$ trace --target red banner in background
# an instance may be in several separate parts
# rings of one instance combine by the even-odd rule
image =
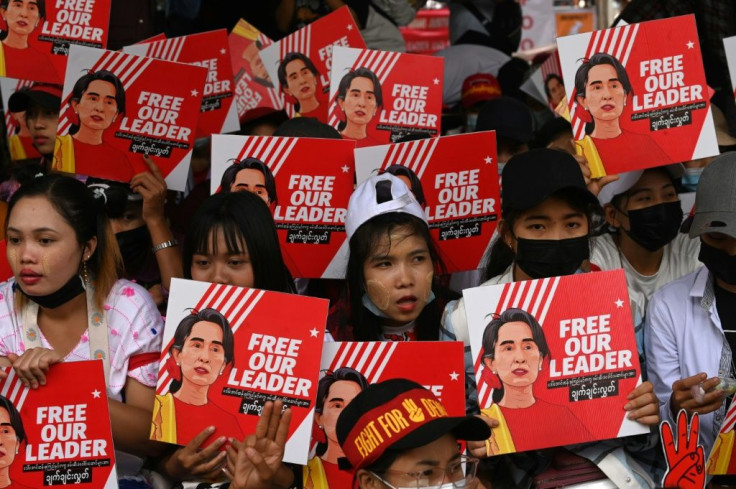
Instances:
[[[446,8],[440,9],[420,9],[417,13],[415,19],[406,26],[398,28],[405,40],[406,50],[408,53],[432,55],[441,50],[446,48],[450,45],[449,32],[449,21],[450,11]]]

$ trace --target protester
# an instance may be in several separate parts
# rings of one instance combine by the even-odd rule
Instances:
[[[460,440],[483,440],[490,436],[489,426],[480,418],[475,416],[459,417],[450,417],[442,403],[426,388],[410,380],[397,378],[370,385],[356,396],[341,413],[337,422],[337,435],[346,457],[341,465],[355,470],[355,479],[361,489],[388,487],[394,489],[402,487],[419,487],[420,480],[429,487],[462,487],[478,489],[484,487],[476,478],[478,460],[464,455],[458,448]],[[390,436],[370,438],[377,442],[372,450],[360,450],[356,441],[370,432],[372,426],[389,413],[399,416],[406,421]],[[419,409],[420,415],[410,410],[410,406],[425,406]]]
[[[9,98],[8,104],[10,112],[25,112],[25,121],[32,145],[44,158],[50,158],[53,153],[58,123],[61,100],[62,88],[58,85],[36,83],[27,89],[16,91]]]
[[[117,469],[120,477],[133,476],[141,469],[142,457],[160,454],[161,447],[148,439],[161,343],[162,320],[149,294],[138,285],[118,278],[121,264],[119,252],[104,212],[82,182],[66,176],[48,175],[22,187],[11,199],[6,227],[8,238],[7,258],[13,271],[13,278],[1,285],[3,317],[0,321],[0,363],[13,368],[24,385],[35,389],[44,386],[49,367],[54,363],[102,358],[105,369],[113,438],[117,452]],[[103,329],[90,327],[92,318],[108,326]]]
[[[487,285],[581,273],[591,271],[590,246],[591,222],[598,207],[597,199],[587,188],[577,161],[569,153],[548,149],[537,149],[513,157],[504,170],[502,180],[502,217],[499,223],[499,237],[493,245],[485,273]],[[627,478],[634,478],[645,487],[654,487],[653,476],[654,468],[641,469],[642,457],[639,452],[646,453],[648,462],[658,439],[656,433],[639,442],[631,441],[631,448],[623,444],[606,445],[602,442],[582,446],[577,453],[596,462],[609,478],[622,483]],[[478,412],[477,397],[464,300],[448,303],[444,314],[440,340],[464,341],[466,353],[466,394],[469,412]],[[651,383],[645,382],[627,395],[629,402],[624,406],[629,418],[654,427],[659,423],[658,406]],[[514,477],[519,481],[531,477],[531,467],[517,467]],[[475,453],[480,455],[488,452],[484,443]],[[622,464],[630,469],[624,470],[611,468]],[[600,456],[607,451],[610,458]],[[543,461],[538,460],[532,463],[537,466]]]
[[[660,402],[660,414],[663,420],[672,421],[681,409],[700,415],[700,441],[706,453],[710,453],[725,415],[727,394],[721,385],[721,379],[733,376],[733,353],[736,349],[736,333],[732,332],[736,313],[736,204],[733,200],[733,189],[736,184],[736,153],[732,152],[718,156],[703,171],[697,191],[693,220],[689,223],[689,236],[700,243],[699,259],[706,266],[658,289],[649,303],[644,332],[647,355],[646,368]],[[703,399],[695,399],[692,388],[702,387]]]
[[[534,123],[530,109],[520,101],[509,97],[501,97],[485,103],[479,111],[475,131],[496,131],[497,155],[499,174],[501,174],[506,163],[512,156],[528,151],[530,142],[534,133]]]
[[[350,246],[346,277],[349,304],[339,303],[331,310],[327,328],[337,340],[344,341],[353,339],[361,341],[394,340],[437,340],[441,310],[447,293],[439,290],[435,277],[441,263],[433,244],[422,208],[404,182],[390,173],[384,173],[368,179],[357,188],[350,198],[346,221],[346,229]]]
[[[495,77],[489,74],[480,73],[467,77],[463,83],[461,103],[465,116],[465,132],[474,132],[476,129],[479,111],[485,102],[501,97],[501,89],[499,84]]]

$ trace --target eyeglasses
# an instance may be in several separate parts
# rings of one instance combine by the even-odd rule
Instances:
[[[393,475],[398,479],[402,481],[399,486],[394,486],[375,473],[372,474],[392,489],[409,488],[440,488],[444,487],[448,488],[453,487],[458,489],[467,488],[475,480],[479,460],[475,458],[467,456],[461,456],[445,467],[433,467],[423,470],[415,472],[406,472],[386,470],[382,472],[382,476]]]

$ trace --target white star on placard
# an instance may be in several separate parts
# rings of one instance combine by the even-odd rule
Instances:
[[[620,299],[618,299],[615,303],[617,308],[623,308],[624,304],[624,301]]]
[[[451,380],[456,381],[458,380],[459,376],[459,374],[458,373],[453,371],[454,372],[450,373]]]
[[[440,80],[437,78],[436,77],[433,81],[434,84],[437,85],[439,84]]]
[[[693,41],[689,41],[686,45],[687,45],[688,49],[693,49],[694,47],[694,43]]]
[[[318,335],[319,331],[315,328],[313,328],[310,332],[311,337],[315,337],[314,338],[318,337]]]
[[[196,89],[192,89],[190,92],[191,96],[195,96],[196,97],[199,93]]]
[[[348,23],[347,28],[349,31],[353,29],[353,27],[350,23],[349,25]]]
[[[227,53],[225,52],[227,52],[225,48],[223,48],[220,50],[220,54],[224,54],[223,55]]]
[[[350,169],[351,168],[347,165],[344,165],[341,169],[343,173],[348,173]]]
[[[100,398],[101,394],[101,392],[100,391],[95,389],[96,390],[92,391],[93,398],[98,399]]]
[[[492,158],[490,156],[486,156],[484,160],[486,164],[491,164],[492,162]]]

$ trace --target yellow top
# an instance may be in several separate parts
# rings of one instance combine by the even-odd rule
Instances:
[[[173,395],[170,393],[163,395],[156,395],[154,401],[150,439],[160,441],[177,444],[176,421],[176,414]]]
[[[496,455],[517,452],[509,429],[502,412],[498,404],[494,403],[489,408],[481,409],[481,413],[498,421],[499,425],[492,429],[492,437],[486,443],[488,455]],[[497,453],[495,447],[491,448],[494,440],[498,450]]]

